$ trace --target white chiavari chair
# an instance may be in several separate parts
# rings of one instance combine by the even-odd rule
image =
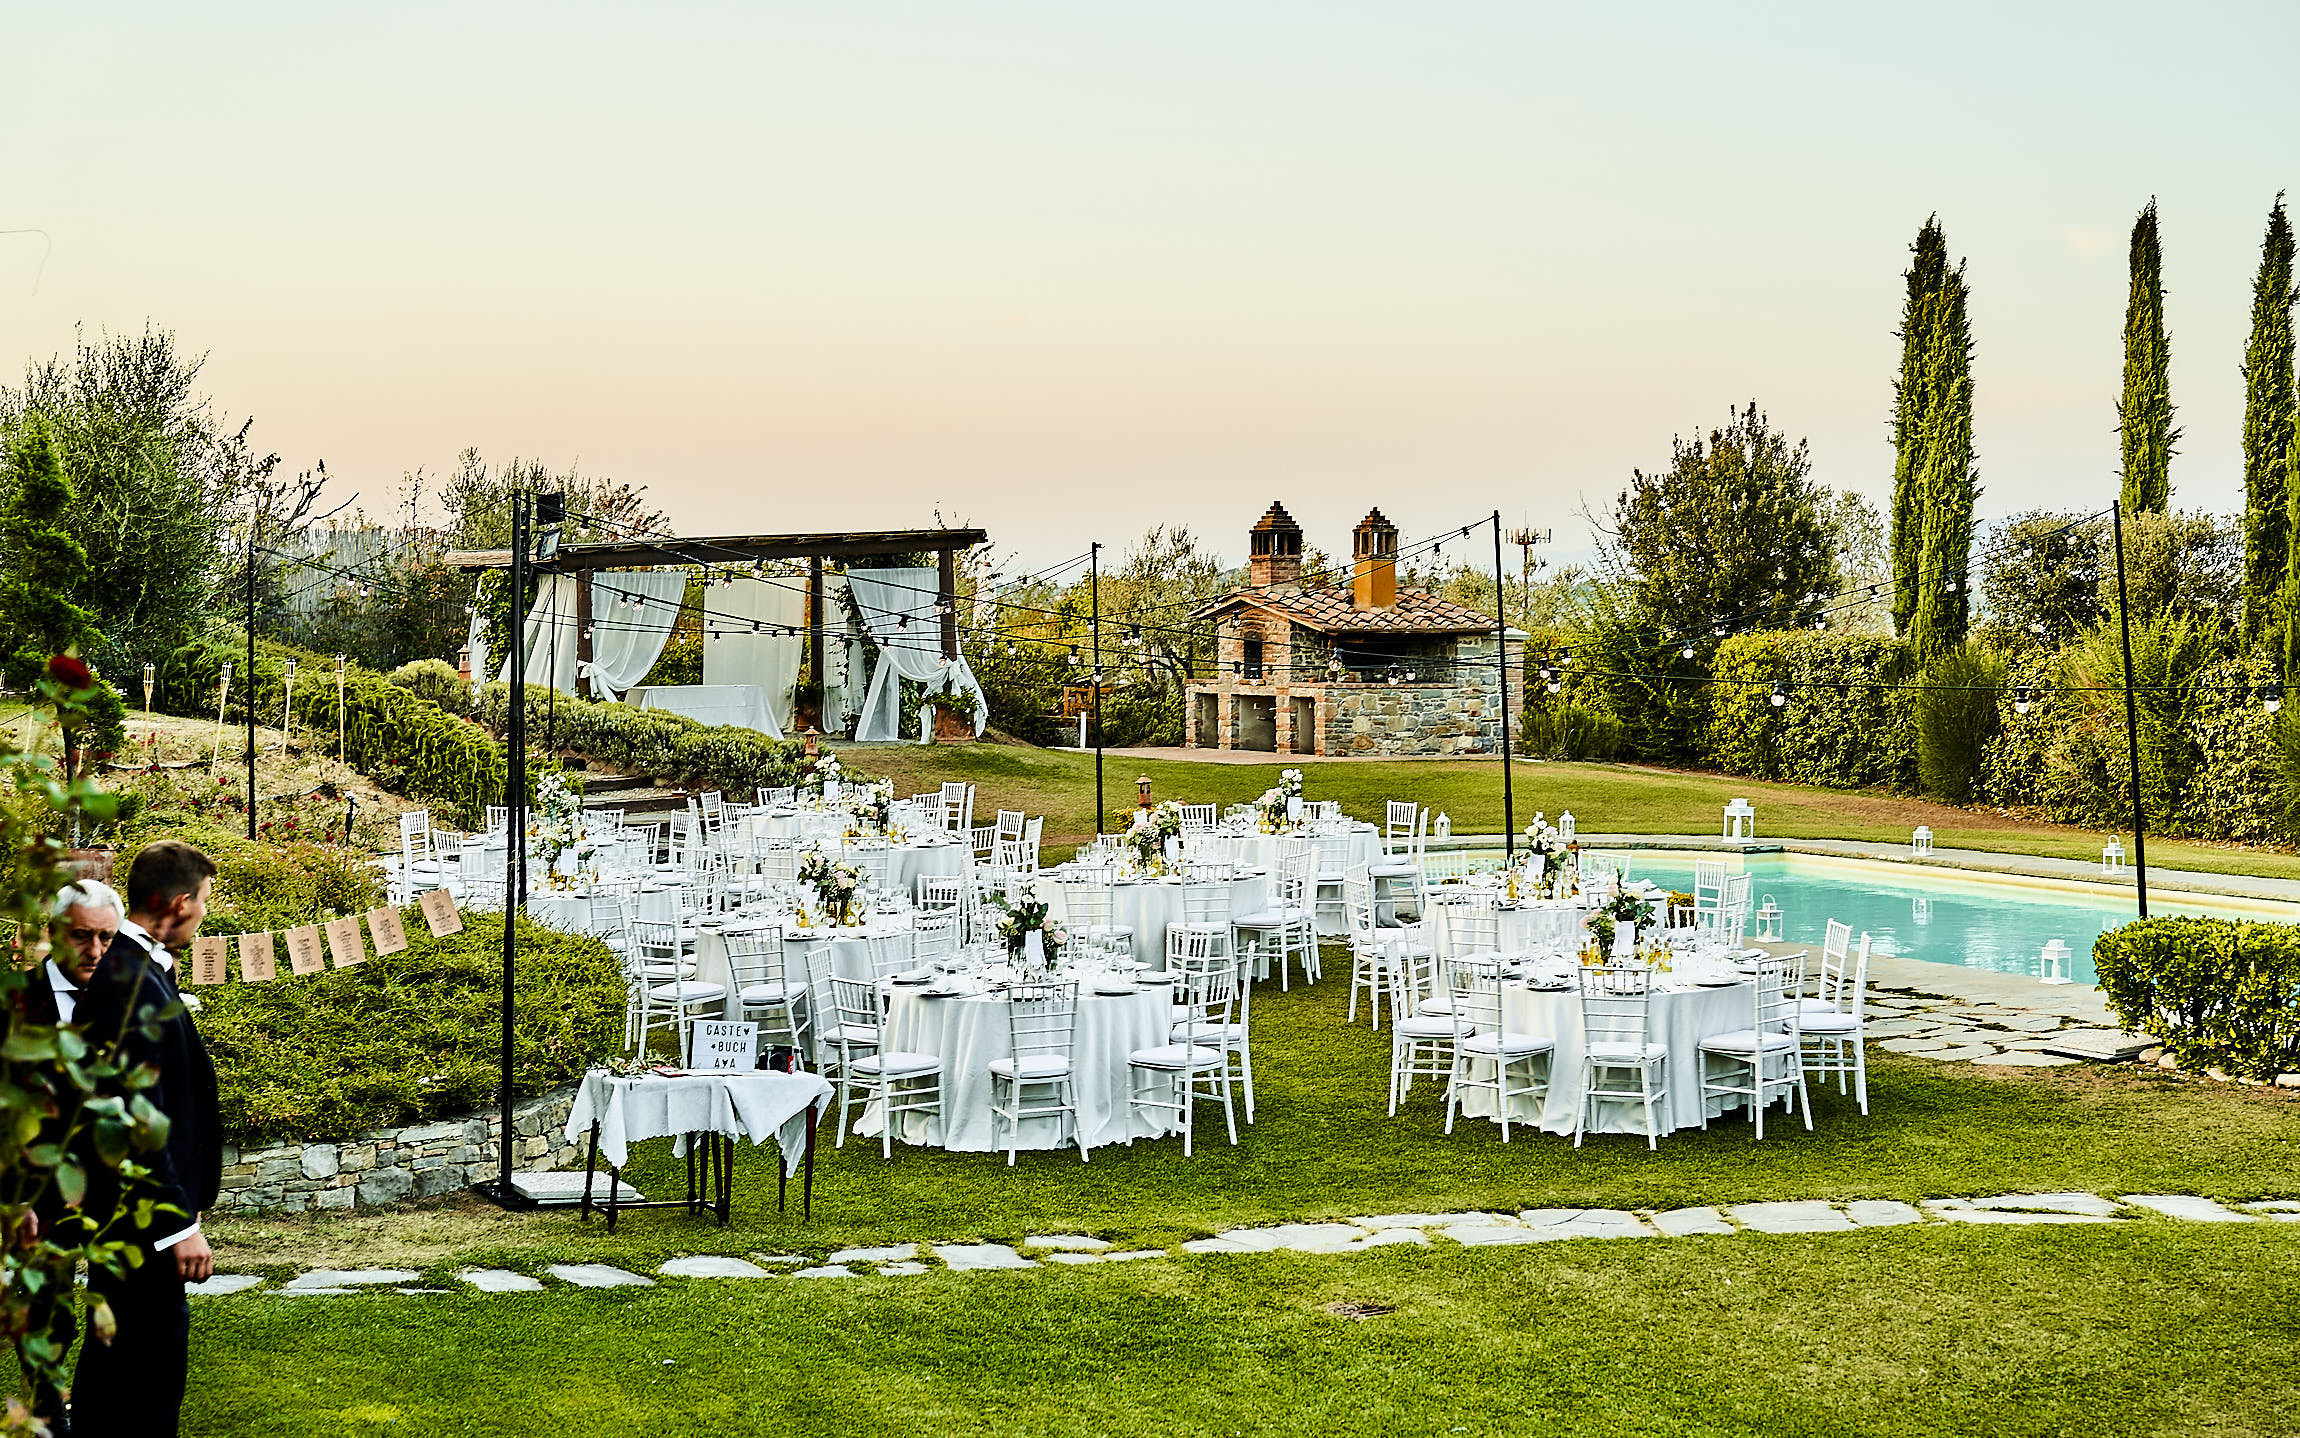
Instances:
[[[1796,996],[1802,981],[1794,975],[1799,959],[1771,955],[1757,962],[1749,1028],[1710,1035],[1699,1040],[1702,1063],[1703,1128],[1707,1128],[1707,1099],[1721,1095],[1747,1098],[1757,1139],[1763,1139],[1764,1112],[1777,1097],[1788,1102],[1793,1111],[1801,1106],[1806,1130],[1811,1131],[1812,1123],[1802,1052],[1800,999]],[[1728,1067],[1721,1075],[1710,1059]]]
[[[658,1027],[668,1029],[674,1038],[675,1052],[683,1059],[688,1049],[688,1037],[694,1020],[719,1013],[727,996],[725,987],[693,978],[693,966],[677,925],[633,919],[627,922],[632,944],[625,961],[638,1009],[637,1046],[644,1051],[648,1034]]]
[[[803,977],[789,975],[780,934],[772,930],[749,934],[729,935],[725,940],[742,1020],[761,1023],[761,1041],[786,1044],[803,1055],[807,1053],[808,990]]]
[[[1585,1037],[1584,1096],[1576,1115],[1574,1141],[1579,1148],[1587,1126],[1603,1102],[1632,1102],[1642,1105],[1649,1149],[1657,1149],[1659,1127],[1656,1108],[1667,1096],[1667,1046],[1653,1037],[1650,1015],[1652,970],[1642,965],[1606,965],[1580,968],[1580,1003]]]
[[[1186,803],[1180,806],[1180,822],[1184,835],[1211,831],[1216,825],[1216,805],[1211,803],[1194,804]]]
[[[1800,1032],[1806,1076],[1837,1077],[1842,1095],[1849,1077],[1862,1114],[1869,1113],[1865,1064],[1865,992],[1872,937],[1864,931],[1849,966],[1843,944],[1833,957],[1825,946],[1818,982],[1819,996],[1800,998]],[[1833,941],[1841,924],[1829,922],[1830,937]]]
[[[962,834],[971,829],[975,794],[974,785],[954,781],[944,783],[940,789],[938,810],[942,827],[947,833]]]
[[[1009,1032],[1010,1054],[989,1063],[993,1146],[995,1150],[1000,1119],[1007,1125],[1009,1167],[1015,1164],[1021,1122],[1033,1118],[1065,1119],[1084,1163],[1089,1156],[1077,1108],[1073,1071],[1077,1002],[1076,983],[1023,984],[1009,990],[1005,1002]]]
[[[876,979],[849,979],[834,975],[828,980],[838,1021],[837,1035],[868,1035],[867,1040],[834,1040],[840,1047],[840,1115],[835,1146],[842,1146],[855,1094],[859,1088],[866,1104],[878,1103],[882,1121],[882,1158],[891,1157],[891,1147],[900,1116],[910,1113],[929,1113],[939,1120],[943,1110],[941,1060],[933,1055],[889,1050],[880,1043],[884,1022],[880,984]],[[923,1081],[931,1081],[931,1088],[915,1087]]]
[[[1454,1020],[1450,996],[1440,997],[1437,961],[1425,951],[1400,953],[1396,968],[1403,992],[1402,998],[1394,1000],[1390,1073],[1389,1114],[1393,1118],[1416,1077],[1450,1082],[1454,1068]]]
[[[1238,966],[1215,948],[1214,936],[1202,930],[1169,930],[1166,967],[1175,974],[1174,987],[1178,1016],[1166,1044],[1130,1052],[1130,1108],[1175,1114],[1182,1127],[1185,1158],[1193,1151],[1195,1106],[1202,1100],[1220,1101],[1232,1145],[1237,1143],[1236,1115],[1232,1099],[1233,1073],[1226,1036],[1231,1026],[1239,983]]]
[[[1057,885],[1062,896],[1064,921],[1074,943],[1081,943],[1094,952],[1109,957],[1130,956],[1134,937],[1133,927],[1116,921],[1115,869],[1100,864],[1072,864],[1057,871]]]
[[[1348,835],[1317,835],[1309,842],[1314,857],[1313,880],[1313,916],[1319,931],[1330,932],[1345,930],[1348,922],[1344,885],[1347,877],[1350,842]]]
[[[1546,1040],[1505,1029],[1499,960],[1487,958],[1454,958],[1442,964],[1452,1005],[1454,1063],[1449,1080],[1445,1133],[1451,1134],[1462,1094],[1472,1089],[1492,1092],[1503,1143],[1510,1141],[1510,1101],[1522,1097],[1546,1096],[1552,1045]],[[1535,1069],[1512,1083],[1512,1072],[1522,1066]],[[1492,1077],[1482,1071],[1490,1065]]]
[[[1317,942],[1308,900],[1311,857],[1305,845],[1291,850],[1282,849],[1269,892],[1268,906],[1234,918],[1235,943],[1242,961],[1262,966],[1274,965],[1283,991],[1289,989],[1289,959],[1300,953],[1306,983],[1318,977]]]

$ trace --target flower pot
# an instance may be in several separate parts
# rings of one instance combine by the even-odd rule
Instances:
[[[933,742],[940,744],[958,744],[975,742],[976,738],[973,728],[971,717],[938,706],[933,708]]]

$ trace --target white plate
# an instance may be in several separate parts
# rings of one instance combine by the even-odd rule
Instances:
[[[1098,984],[1092,987],[1091,993],[1100,996],[1131,996],[1142,991],[1133,984]]]
[[[921,996],[942,998],[964,996],[964,990],[960,988],[937,984],[920,990]]]

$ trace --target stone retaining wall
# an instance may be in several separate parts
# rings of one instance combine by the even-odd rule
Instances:
[[[500,1113],[372,1131],[341,1142],[280,1145],[246,1149],[226,1144],[219,1209],[242,1213],[292,1213],[312,1209],[369,1208],[463,1189],[500,1171]],[[581,1164],[581,1147],[562,1136],[576,1089],[572,1084],[514,1106],[514,1167],[525,1171]]]

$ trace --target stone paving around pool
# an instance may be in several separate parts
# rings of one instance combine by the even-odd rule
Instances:
[[[842,1249],[819,1256],[797,1254],[701,1255],[673,1258],[648,1276],[603,1263],[548,1264],[535,1274],[504,1268],[458,1268],[453,1287],[422,1284],[420,1273],[405,1269],[312,1269],[281,1282],[247,1273],[222,1273],[188,1290],[203,1297],[248,1292],[300,1297],[382,1292],[413,1294],[542,1292],[557,1289],[624,1289],[656,1286],[660,1279],[717,1281],[838,1279],[1098,1265],[1188,1255],[1290,1253],[1345,1255],[1392,1247],[1497,1247],[1567,1240],[1835,1233],[1915,1225],[2129,1225],[2150,1217],[2183,1222],[2300,1224],[2300,1199],[2227,1204],[2195,1195],[2127,1194],[2112,1197],[2074,1191],[1907,1203],[1884,1200],[1766,1202],[1660,1211],[1550,1208],[1506,1212],[1406,1213],[1233,1229],[1169,1249],[1121,1248],[1107,1240],[1083,1234],[1033,1234],[1017,1244],[916,1242]]]
[[[2057,1067],[2084,1061],[2063,1049],[2098,1058],[2121,1057],[2119,1050],[2139,1051],[2149,1040],[2110,1029],[2086,1025],[2060,1014],[2002,1003],[1977,1003],[1911,992],[1871,990],[1866,999],[1866,1026],[1869,1040],[1885,1050],[1943,1061],[2026,1067]]]

